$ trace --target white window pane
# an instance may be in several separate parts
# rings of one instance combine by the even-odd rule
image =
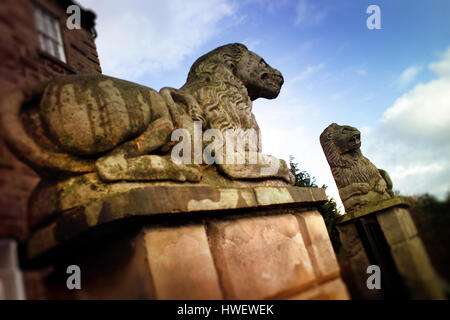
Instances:
[[[48,39],[44,37],[43,38],[43,50],[49,53],[50,53],[50,48],[48,44]]]
[[[34,13],[37,27],[38,31],[43,32],[44,32],[45,28],[44,27],[44,23],[43,19],[42,12],[39,8],[35,8],[35,9]]]
[[[63,58],[61,54],[60,47],[59,43],[53,40],[52,39],[52,44],[54,52],[55,58],[56,56],[59,60],[63,61]]]
[[[39,39],[40,49],[46,51],[47,51],[46,49],[44,36],[41,34],[39,34]]]
[[[54,56],[55,56],[55,52],[52,41],[48,38],[46,40],[46,44],[47,52]]]
[[[51,17],[47,15],[44,20],[45,22],[45,33],[50,37],[56,39],[56,35],[54,31],[53,26],[51,19]]]
[[[57,44],[52,40],[50,40],[52,51],[53,56],[57,57],[59,59],[57,47]]]
[[[58,48],[59,56],[61,61],[66,62],[66,60],[63,46],[60,44],[59,43]]]
[[[58,46],[57,42],[56,42],[52,40],[52,42],[51,40],[54,52],[54,56],[61,60],[61,58],[59,54]]]
[[[53,25],[54,25],[54,29],[56,34],[56,41],[57,39],[59,43],[62,43],[62,39],[61,34],[59,22],[55,19]]]
[[[46,37],[42,35],[41,37],[42,45],[42,50],[44,50],[46,52],[50,53],[47,39]]]

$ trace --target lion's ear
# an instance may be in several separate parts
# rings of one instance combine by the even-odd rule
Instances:
[[[230,69],[233,73],[234,74],[236,74],[237,70],[237,69],[234,62],[232,61],[230,56],[226,56],[227,59],[226,59],[225,63],[226,67]]]
[[[248,48],[244,45],[240,43],[234,43],[230,45],[229,44],[229,48],[237,53],[239,52],[248,51]]]

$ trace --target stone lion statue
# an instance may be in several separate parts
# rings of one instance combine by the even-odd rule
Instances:
[[[376,201],[392,198],[394,195],[392,189],[392,182],[387,172],[376,168],[367,158],[363,156],[360,149],[361,143],[359,130],[350,126],[343,126],[333,123],[326,128],[320,136],[320,142],[330,167],[346,211],[350,211],[358,208],[365,204]]]
[[[164,88],[159,91],[133,83],[102,75],[74,75],[59,77],[32,88],[17,90],[1,101],[1,119],[5,141],[17,154],[43,177],[61,178],[95,171],[103,181],[111,182],[123,180],[132,181],[161,180],[186,181],[200,181],[202,176],[202,166],[172,162],[170,158],[170,151],[174,144],[170,136],[175,129],[184,128],[192,132],[195,119],[202,121],[203,129],[211,128],[220,130],[233,129],[245,130],[252,129],[258,133],[257,150],[260,157],[261,145],[259,128],[252,111],[252,101],[260,97],[272,99],[278,96],[283,80],[281,73],[271,67],[260,57],[247,49],[244,45],[235,43],[220,47],[197,59],[191,68],[186,82],[180,89]],[[271,161],[277,161],[277,171],[262,175],[259,165],[243,164],[218,164],[220,171],[232,179],[280,178],[293,183],[293,178],[284,161],[267,156]]]

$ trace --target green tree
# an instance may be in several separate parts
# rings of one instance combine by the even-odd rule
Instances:
[[[341,245],[338,231],[336,226],[341,215],[340,214],[336,203],[333,198],[329,198],[329,200],[318,209],[324,219],[333,247],[336,253],[338,252]],[[307,171],[301,171],[298,163],[294,162],[294,157],[290,155],[289,160],[290,169],[293,174],[295,178],[295,186],[301,187],[305,187],[318,188],[315,177],[310,175]],[[327,188],[326,184],[321,187],[326,190]]]
[[[310,187],[315,188],[319,187],[317,186],[315,177],[311,177],[309,173],[305,171],[300,171],[299,166],[299,164],[294,162],[294,158],[292,155],[289,157],[289,161],[290,169],[295,178],[295,186],[302,187]]]
[[[338,253],[341,246],[338,229],[337,228],[337,224],[341,216],[336,203],[333,198],[329,198],[329,200],[318,209],[324,219],[333,247],[336,253]],[[324,185],[323,187],[326,191],[327,186]]]

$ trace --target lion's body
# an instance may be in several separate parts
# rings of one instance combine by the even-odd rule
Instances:
[[[370,202],[390,198],[393,196],[392,189],[392,185],[386,172],[379,169],[363,156],[360,149],[360,132],[355,128],[347,126],[340,126],[333,123],[323,131],[320,137],[320,141],[324,152],[330,167],[342,200],[347,211],[353,209]]]
[[[63,77],[50,82],[43,93],[40,105],[40,114],[51,136],[65,152],[81,155],[94,155],[109,151],[124,141],[140,134],[148,127],[157,104],[164,104],[163,100],[155,90],[117,79],[101,75],[83,75]]]
[[[365,157],[359,152],[352,152],[347,154],[342,155],[341,162],[344,165],[339,165],[332,168],[333,178],[334,176],[338,188],[343,188],[353,183],[367,183],[372,187],[382,178],[377,168]]]

